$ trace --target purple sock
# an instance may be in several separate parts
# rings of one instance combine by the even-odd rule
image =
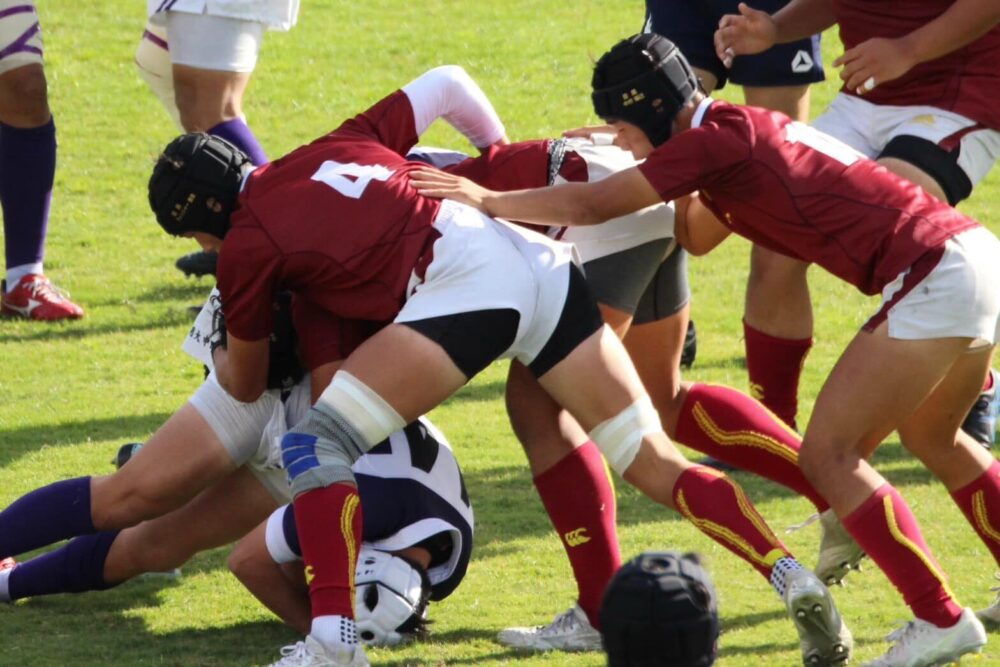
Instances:
[[[103,576],[104,566],[111,546],[120,531],[108,531],[76,538],[58,549],[19,564],[11,571],[8,581],[8,592],[12,601],[24,598],[61,593],[75,593],[112,588],[120,583],[107,584]]]
[[[0,513],[0,559],[13,556],[45,546],[61,540],[80,535],[88,535],[96,532],[91,516],[90,477],[80,477],[51,484],[24,495]]]
[[[208,130],[208,134],[218,136],[230,142],[245,152],[251,159],[254,165],[262,165],[268,163],[268,158],[251,130],[242,119],[237,118],[219,123]]]
[[[51,118],[47,124],[34,128],[16,128],[0,122],[0,204],[2,208],[7,268],[40,262],[43,258],[56,161],[56,130]]]

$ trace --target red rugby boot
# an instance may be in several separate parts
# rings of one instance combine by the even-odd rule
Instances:
[[[68,299],[68,295],[50,282],[45,276],[37,274],[28,274],[20,279],[15,288],[8,293],[6,289],[6,281],[0,281],[0,312],[5,315],[35,320],[48,321],[66,319],[77,319],[83,317],[84,313],[83,309]]]

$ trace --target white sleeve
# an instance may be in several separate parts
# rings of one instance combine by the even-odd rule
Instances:
[[[416,131],[419,137],[439,117],[443,118],[478,148],[489,146],[504,137],[505,129],[490,101],[475,81],[458,65],[436,67],[422,75],[402,88],[413,108]]]

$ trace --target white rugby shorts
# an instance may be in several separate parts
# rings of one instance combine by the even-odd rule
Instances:
[[[941,146],[957,139],[959,147],[958,164],[974,186],[982,180],[1000,156],[1000,132],[984,127],[968,130],[977,126],[975,121],[955,113],[930,106],[901,106],[877,105],[856,96],[839,93],[825,111],[812,122],[813,127],[843,142],[872,159],[878,156],[893,137],[904,135],[917,137]]]
[[[547,343],[559,320],[566,298],[569,281],[569,265],[576,258],[573,247],[524,228],[495,220],[467,206],[444,199],[433,226],[442,234],[433,245],[433,257],[422,277],[412,274],[407,291],[408,298],[394,321],[399,323],[488,309],[513,309],[519,313],[520,319],[515,341],[501,357],[517,359],[526,365],[531,363]]]
[[[300,0],[147,0],[148,17],[160,22],[165,12],[170,12],[223,17],[263,24],[271,30],[288,31],[297,21]]]
[[[252,72],[255,67],[266,27],[263,23],[228,17],[170,11],[166,15],[166,29],[169,54],[172,64],[211,70],[234,72]]]
[[[877,318],[885,312],[890,338],[908,340],[960,337],[973,338],[972,347],[995,344],[1000,338],[1000,241],[986,228],[978,227],[959,234],[947,241],[941,258],[925,277],[914,285],[898,300],[893,299],[904,286],[910,270],[905,271],[884,288]]]
[[[237,466],[247,465],[250,470],[279,503],[291,502],[291,495],[285,472],[281,467],[280,440],[290,426],[304,417],[311,403],[309,375],[293,388],[286,400],[282,402],[279,390],[266,390],[255,402],[245,403],[232,398],[219,384],[213,371],[189,399],[190,403],[208,423]]]
[[[31,64],[43,64],[43,48],[39,18],[34,3],[29,0],[0,0],[0,74]]]

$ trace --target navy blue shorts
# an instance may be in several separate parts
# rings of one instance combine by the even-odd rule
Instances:
[[[726,69],[715,53],[713,37],[722,16],[726,14],[738,14],[738,0],[646,0],[647,12],[646,30],[661,34],[675,43],[693,66],[711,72],[718,80],[717,88],[722,88],[728,80],[743,86],[759,87],[798,86],[822,81],[824,77],[820,48],[820,35],[803,40],[777,45],[762,54],[736,57],[731,69]],[[788,0],[745,0],[751,7],[773,14],[787,4]]]

